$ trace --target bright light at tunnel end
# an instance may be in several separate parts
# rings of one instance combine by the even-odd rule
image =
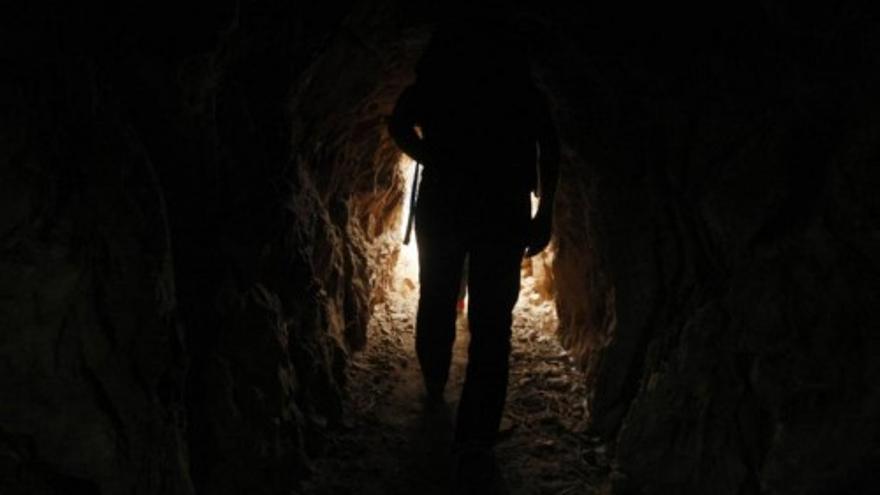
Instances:
[[[415,237],[415,225],[413,225],[409,244],[404,244],[408,220],[410,213],[413,188],[413,177],[416,162],[403,153],[398,163],[398,169],[404,182],[403,202],[395,239],[399,247],[394,273],[396,292],[407,299],[417,299],[419,270],[418,249]],[[552,276],[549,271],[553,261],[552,246],[539,255],[523,260],[521,292],[518,302],[518,307],[527,306],[536,308],[548,304],[552,307]],[[530,198],[532,217],[536,212],[539,200],[533,193]]]
[[[413,295],[417,292],[418,284],[418,250],[415,238],[414,226],[408,244],[403,244],[406,234],[411,207],[411,203],[413,188],[413,174],[415,170],[415,161],[405,155],[401,155],[398,168],[404,181],[404,198],[400,217],[400,223],[398,231],[398,240],[401,244],[395,271],[396,283],[400,292],[407,296]]]

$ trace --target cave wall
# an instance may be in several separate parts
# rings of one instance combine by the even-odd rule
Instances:
[[[676,10],[667,6],[639,11],[644,20],[622,11],[585,8],[560,34],[545,33],[540,71],[552,92],[566,153],[556,232],[556,274],[562,337],[588,370],[592,428],[614,444],[614,493],[858,493],[875,483],[878,457],[877,319],[878,285],[877,202],[878,167],[877,33],[878,17],[865,4],[791,9],[780,3]]]
[[[36,1],[13,10],[2,20],[0,166],[2,194],[2,340],[0,346],[0,490],[4,493],[279,493],[292,489],[308,474],[308,457],[320,453],[324,431],[340,421],[344,366],[349,352],[364,345],[370,299],[382,296],[372,241],[396,215],[400,194],[396,152],[382,131],[393,96],[382,77],[407,65],[388,66],[390,53],[377,58],[372,44],[399,38],[396,16],[347,2],[262,2],[180,6],[172,11],[144,4],[111,7],[59,5]],[[363,36],[344,21],[350,16],[366,30]]]
[[[95,66],[85,63],[51,67],[24,62],[3,73],[2,176],[2,263],[0,267],[2,318],[0,403],[0,487],[6,493],[120,493],[138,484],[147,492],[191,493],[182,425],[185,421],[181,393],[184,361],[182,336],[177,324],[169,231],[164,201],[153,164],[133,129],[111,108],[106,107],[95,81]]]

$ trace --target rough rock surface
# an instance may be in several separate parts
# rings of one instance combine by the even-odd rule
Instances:
[[[342,421],[345,368],[352,352],[364,346],[372,305],[388,301],[389,273],[383,233],[396,218],[402,187],[383,122],[425,42],[433,1],[226,1],[170,7],[136,2],[112,6],[36,0],[3,7],[0,23],[0,488],[3,493],[280,493],[294,488],[308,473],[308,458],[322,451],[323,431]],[[880,125],[878,15],[867,1],[796,7],[777,0],[684,8],[662,4],[637,11],[619,3],[575,5],[522,0],[517,25],[531,40],[537,75],[551,99],[565,152],[556,229],[557,255],[553,270],[562,341],[585,369],[590,428],[608,442],[617,493],[854,493],[877,478],[880,400],[878,359],[878,148]]]
[[[317,432],[339,418],[342,372],[349,349],[363,344],[369,294],[363,235],[341,217],[342,194],[322,183],[331,160],[299,145],[307,139],[295,123],[293,90],[299,87],[331,30],[337,30],[346,10],[310,8],[308,24],[296,5],[276,1],[247,6],[226,2],[207,10],[183,6],[171,13],[157,6],[135,5],[104,9],[42,2],[3,13],[2,28],[0,183],[2,190],[2,345],[0,355],[0,490],[4,493],[279,493],[304,477],[307,454],[319,449]]]
[[[374,309],[366,350],[354,357],[348,371],[350,384],[342,427],[330,432],[326,451],[315,461],[315,476],[306,484],[305,494],[401,495],[415,493],[428,495],[455,493],[455,457],[452,445],[454,418],[465,372],[468,338],[466,313],[460,313],[445,407],[427,407],[424,403],[424,389],[414,349],[415,286],[399,279],[386,301]],[[607,447],[588,434],[584,376],[553,335],[557,322],[552,302],[542,296],[537,286],[544,279],[532,275],[526,262],[520,299],[514,312],[510,383],[497,453],[499,468],[512,495],[593,493],[607,481],[608,469]]]
[[[790,9],[774,2],[766,9],[743,5],[681,11],[666,7],[645,10],[645,21],[628,24],[628,15],[611,16],[587,31],[577,20],[556,35],[569,42],[566,49],[547,50],[540,59],[547,86],[551,88],[568,154],[557,228],[559,250],[556,267],[562,337],[580,357],[588,373],[592,425],[595,431],[615,441],[616,491],[626,493],[858,493],[877,483],[879,406],[877,358],[880,346],[876,331],[878,300],[878,223],[880,204],[870,190],[880,182],[876,163],[880,110],[874,89],[878,75],[876,13],[862,5],[851,10],[822,7]],[[577,53],[588,54],[580,65],[559,69]]]
[[[175,313],[175,284],[165,204],[153,164],[133,130],[94,94],[94,67],[68,67],[65,80],[48,68],[20,66],[4,78],[0,199],[2,251],[0,266],[0,309],[2,324],[0,351],[0,491],[6,493],[121,493],[136,485],[149,493],[191,493],[183,426],[186,420],[182,396],[185,357],[183,340]],[[52,97],[71,94],[69,101]]]

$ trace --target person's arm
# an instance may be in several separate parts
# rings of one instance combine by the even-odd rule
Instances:
[[[415,128],[418,123],[418,98],[416,86],[412,85],[406,88],[398,99],[389,121],[389,133],[401,150],[415,160],[424,164],[427,158],[427,152],[423,141],[417,133]]]
[[[558,138],[550,113],[549,106],[544,96],[537,92],[536,101],[537,143],[539,152],[538,167],[538,190],[539,202],[537,211],[530,225],[529,240],[525,256],[532,256],[542,251],[549,244],[552,231],[552,221],[555,198],[558,180],[560,153]]]

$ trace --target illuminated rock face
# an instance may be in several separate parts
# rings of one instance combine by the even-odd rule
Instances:
[[[347,355],[363,345],[370,308],[392,285],[388,227],[397,223],[403,188],[396,152],[384,132],[384,120],[426,40],[430,6],[419,2],[268,2],[171,11],[154,8],[108,11],[66,5],[27,9],[4,17],[0,97],[0,493],[278,493],[291,489],[306,474],[306,458],[320,452],[325,429],[338,421]],[[616,7],[570,8],[540,3],[517,19],[532,41],[536,73],[549,94],[565,151],[557,217],[553,279],[563,339],[588,367],[593,428],[610,442],[618,472],[612,490],[628,493],[847,493],[876,476],[878,425],[877,255],[878,177],[877,31],[867,15],[741,6],[727,12],[645,12],[638,19]]]

